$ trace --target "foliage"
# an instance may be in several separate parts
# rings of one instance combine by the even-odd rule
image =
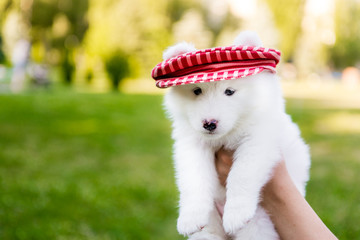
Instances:
[[[75,68],[73,61],[73,58],[71,58],[71,55],[68,50],[65,50],[63,54],[64,54],[63,60],[61,63],[61,67],[63,71],[63,77],[66,83],[69,84],[71,83],[73,74],[74,74]]]
[[[86,15],[88,8],[88,0],[79,0],[75,1],[69,0],[53,0],[49,1],[39,0],[34,1],[31,11],[30,20],[32,33],[31,34],[32,40],[36,42],[39,41],[43,43],[45,47],[52,48],[56,48],[60,50],[66,48],[72,48],[77,46],[82,40],[88,27],[88,24],[86,19]],[[70,39],[75,37],[75,40]]]
[[[126,95],[120,94],[90,95],[52,92],[23,95],[0,95],[0,144],[2,148],[0,155],[0,239],[12,239],[184,239],[176,233],[177,203],[177,193],[174,180],[171,156],[170,123],[165,119],[161,106],[162,97],[158,96]],[[359,220],[360,222],[359,207],[360,189],[353,186],[360,181],[359,138],[355,133],[345,132],[332,133],[324,130],[324,119],[339,115],[360,115],[359,109],[346,110],[334,108],[317,101],[289,99],[287,107],[295,122],[299,124],[305,139],[311,146],[312,158],[311,178],[307,190],[307,199],[329,228],[341,239],[358,239],[360,235]]]
[[[69,0],[52,0],[50,1],[38,0],[33,2],[30,14],[23,13],[25,15],[29,15],[29,20],[31,27],[31,40],[35,46],[40,43],[45,50],[45,54],[41,60],[43,62],[61,66],[64,74],[64,79],[67,83],[71,82],[73,73],[75,68],[74,61],[71,57],[74,49],[80,45],[88,27],[86,16],[88,8],[88,0],[79,0],[75,1]],[[54,52],[58,53],[58,57],[54,57]]]
[[[268,5],[273,13],[274,19],[280,33],[280,48],[283,54],[282,58],[287,61],[292,59],[297,42],[296,42],[301,33],[301,23],[303,16],[305,0],[264,0]]]
[[[54,92],[46,94],[7,96],[0,96],[1,105],[0,128],[0,146],[4,146],[0,152],[0,239],[129,239],[183,239],[176,233],[177,195],[173,175],[171,157],[171,141],[169,141],[169,123],[164,117],[161,107],[161,98],[145,96],[128,96],[120,94],[96,95],[78,95]]]
[[[111,73],[106,74],[109,59],[113,58],[114,52],[120,52],[128,56],[129,74],[133,76],[149,77],[149,73],[156,63],[160,61],[163,50],[175,41],[187,39],[203,39],[198,46],[222,45],[240,29],[245,29],[250,26],[243,26],[248,20],[245,14],[236,15],[229,1],[223,2],[221,9],[212,1],[178,0],[157,0],[155,5],[155,0],[123,0],[119,1],[111,0],[35,0],[31,1],[13,0],[2,0],[0,4],[0,34],[3,38],[5,47],[0,48],[0,62],[9,61],[12,49],[18,39],[28,39],[31,43],[31,61],[49,66],[53,69],[62,69],[62,75],[65,82],[70,83],[73,76],[77,77],[76,81],[86,82],[87,76],[93,76],[97,83],[115,74]],[[264,0],[254,1],[256,14],[264,13],[259,24],[275,35],[269,39],[276,40],[279,33],[283,61],[293,61],[297,68],[299,75],[317,70],[324,67],[322,63],[327,59],[331,66],[340,70],[346,66],[358,64],[360,53],[360,41],[358,32],[360,20],[360,8],[357,0],[342,1],[336,0],[336,7],[334,20],[330,12],[323,12],[318,24],[309,27],[321,28],[323,24],[328,28],[321,38],[326,38],[327,34],[332,35],[332,21],[335,20],[335,28],[336,42],[334,47],[324,46],[323,39],[316,44],[312,44],[312,39],[305,36],[299,38],[302,33],[301,23],[304,19],[305,0]],[[293,53],[300,46],[305,49],[301,55]],[[96,86],[108,86],[104,84],[92,84]],[[275,21],[276,30],[272,29]],[[311,62],[322,62],[317,65]],[[323,51],[325,47],[328,51]]]
[[[7,1],[1,1],[0,4],[0,64],[4,64],[5,63],[7,59],[4,52],[3,45],[3,40],[2,31],[2,26],[6,13],[6,12],[9,8],[11,4],[11,1],[9,0]]]
[[[4,63],[6,60],[6,58],[2,48],[2,37],[0,34],[0,64]]]
[[[136,70],[142,75],[148,76],[151,69],[161,58],[161,54],[164,48],[169,45],[171,37],[169,15],[166,13],[169,0],[159,0],[156,5],[152,1],[146,0],[129,0],[115,1],[109,0],[99,1],[93,0],[88,13],[89,19],[89,29],[86,36],[85,45],[85,49],[88,56],[100,56],[103,61],[109,58],[113,52],[120,51],[132,57],[138,63]]]
[[[173,0],[169,1],[167,8],[168,15],[171,20],[171,24],[176,22],[180,20],[183,15],[188,9],[195,8],[200,8],[200,3],[199,5],[196,1],[190,0]]]
[[[119,84],[122,79],[129,75],[130,69],[128,58],[125,54],[119,51],[117,51],[112,54],[109,58],[105,60],[105,66],[107,71],[110,76],[112,84],[114,90],[118,90]]]
[[[12,1],[10,0],[3,0],[5,1],[1,1],[0,4],[0,27],[1,29],[1,24],[4,19],[5,14],[6,16],[6,11],[11,7]]]
[[[359,33],[360,25],[360,6],[358,2],[354,0],[346,1],[336,0],[335,23],[335,28],[336,42],[334,46],[329,49],[329,53],[330,57],[329,61],[336,69],[340,69],[349,66],[355,66],[360,63],[360,37]]]

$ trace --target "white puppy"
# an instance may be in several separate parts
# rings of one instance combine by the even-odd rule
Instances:
[[[179,203],[180,207],[177,228],[180,233],[194,239],[218,240],[231,238],[236,239],[257,239],[266,240],[279,238],[269,217],[259,204],[260,194],[262,188],[271,176],[273,167],[284,157],[287,168],[299,191],[305,196],[305,185],[309,177],[310,158],[308,148],[301,139],[299,129],[285,112],[282,94],[278,77],[270,72],[264,71],[255,75],[239,79],[196,84],[191,84],[171,87],[165,97],[165,106],[169,116],[173,122],[174,156],[177,183],[180,193]],[[235,150],[233,164],[227,180],[226,190],[220,185],[214,163],[215,152],[222,147],[231,150]],[[261,45],[261,40],[253,33],[245,32],[236,38],[235,45],[244,45],[257,46]],[[193,46],[185,43],[181,43],[170,48],[163,54],[165,59],[187,52],[195,50]],[[215,205],[224,204],[224,212],[222,218]]]

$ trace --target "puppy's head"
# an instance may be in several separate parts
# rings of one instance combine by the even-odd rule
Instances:
[[[262,120],[266,120],[267,115],[272,113],[272,111],[278,111],[279,103],[281,106],[281,100],[276,77],[272,73],[264,72],[259,74],[240,79],[230,80],[208,83],[192,84],[172,87],[166,95],[165,101],[165,105],[170,115],[174,121],[179,121],[188,125],[196,132],[210,138],[218,138],[224,136],[244,124],[255,123]]]
[[[255,75],[243,78],[206,83],[180,85],[171,87],[165,98],[165,106],[171,118],[176,122],[182,123],[182,125],[190,126],[193,131],[205,137],[214,139],[223,137],[242,125],[242,124],[260,121],[262,118],[266,121],[266,115],[282,107],[282,100],[277,77],[272,73],[266,71]],[[238,36],[235,43],[241,45],[250,45],[255,46],[262,43],[257,35],[251,32],[246,32]],[[179,52],[183,53],[189,50],[194,50],[184,43],[170,48],[164,55],[172,57],[174,52]]]

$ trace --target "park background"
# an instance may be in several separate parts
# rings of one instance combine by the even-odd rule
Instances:
[[[162,95],[166,90],[156,89],[150,74],[151,69],[162,60],[162,50],[178,41],[191,41],[198,48],[230,45],[241,30],[256,30],[266,46],[280,49],[283,56],[278,68],[287,102],[287,111],[300,127],[305,141],[310,145],[312,157],[311,179],[307,188],[307,200],[331,230],[341,239],[360,239],[360,174],[360,73],[360,0],[127,0],[0,0],[0,239],[184,239],[176,233],[177,195],[171,157],[170,124],[162,110]]]

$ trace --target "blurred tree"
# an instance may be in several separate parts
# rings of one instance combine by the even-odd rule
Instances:
[[[34,44],[41,42],[41,46],[45,49],[44,61],[53,65],[58,65],[62,68],[64,79],[67,83],[71,83],[72,78],[75,66],[74,67],[73,51],[79,46],[83,39],[88,26],[86,15],[88,8],[88,0],[78,0],[74,1],[70,0],[37,0],[33,2],[30,18],[32,40]]]
[[[128,60],[128,56],[124,53],[120,51],[117,51],[112,54],[106,59],[105,60],[105,67],[110,77],[113,89],[113,90],[117,91],[119,88],[119,84],[121,80],[125,77],[129,75],[130,69],[129,63]]]
[[[2,28],[5,18],[7,12],[10,8],[12,4],[12,1],[10,0],[2,0],[4,1],[0,1],[0,64],[2,64],[6,63],[7,58],[4,52],[3,45],[3,39],[2,34],[3,36]]]
[[[167,7],[167,12],[169,17],[171,21],[169,22],[172,24],[180,20],[181,18],[187,10],[195,8],[199,9],[201,8],[201,4],[198,2],[191,0],[170,0]]]
[[[72,77],[74,73],[75,69],[75,65],[73,61],[73,59],[70,52],[67,50],[65,50],[64,53],[63,60],[61,61],[61,65],[63,72],[64,75],[63,76],[66,83],[70,84],[72,80]]]
[[[4,1],[0,1],[0,19],[3,20],[3,17],[8,8],[11,6],[11,0],[2,0]]]
[[[194,7],[194,1],[190,0],[171,0],[168,5],[167,7],[167,11],[169,15],[171,21],[170,22],[171,24],[180,20],[183,15],[189,8]]]
[[[301,22],[303,17],[304,11],[305,0],[264,0],[268,5],[272,12],[278,29],[280,33],[280,48],[282,52],[282,58],[286,61],[291,60],[293,56],[295,47],[296,47],[296,42],[301,33]]]
[[[213,38],[210,45],[215,45],[221,33],[225,30],[229,31],[234,30],[238,30],[241,24],[241,20],[233,15],[229,8],[231,7],[228,2],[220,0],[216,1],[210,0],[203,0],[202,5],[199,9],[202,14],[203,19],[207,29],[211,31]]]
[[[5,1],[0,1],[0,64],[2,63],[4,64],[9,58],[6,57],[6,55],[4,47],[4,43],[3,34],[4,34],[3,29],[4,24],[7,14],[8,10],[12,7],[12,3],[13,4],[11,0],[3,0]]]
[[[217,45],[220,35],[224,32],[238,31],[242,21],[233,14],[227,1],[219,0],[204,0],[200,1],[188,0],[171,0],[169,3],[169,11],[174,38],[178,41],[189,41],[193,43],[198,47],[207,47]],[[202,40],[199,39],[200,36]]]
[[[336,4],[335,19],[335,29],[336,41],[333,47],[329,49],[330,63],[334,68],[339,69],[346,68],[344,67],[358,65],[360,61],[360,6],[359,1],[355,0],[351,0],[345,1],[338,0],[334,3]]]
[[[171,19],[167,11],[171,1],[165,0],[157,0],[156,3],[152,0],[124,0],[120,1],[106,0],[101,1],[93,0],[90,2],[89,17],[89,29],[86,36],[85,43],[86,54],[91,58],[100,57],[103,63],[112,58],[114,52],[120,52],[132,57],[127,59],[128,63],[131,67],[129,74],[137,74],[148,77],[151,69],[161,58],[162,51],[169,45],[171,38]]]
[[[6,59],[5,55],[2,49],[2,37],[0,34],[0,64],[5,63]]]

